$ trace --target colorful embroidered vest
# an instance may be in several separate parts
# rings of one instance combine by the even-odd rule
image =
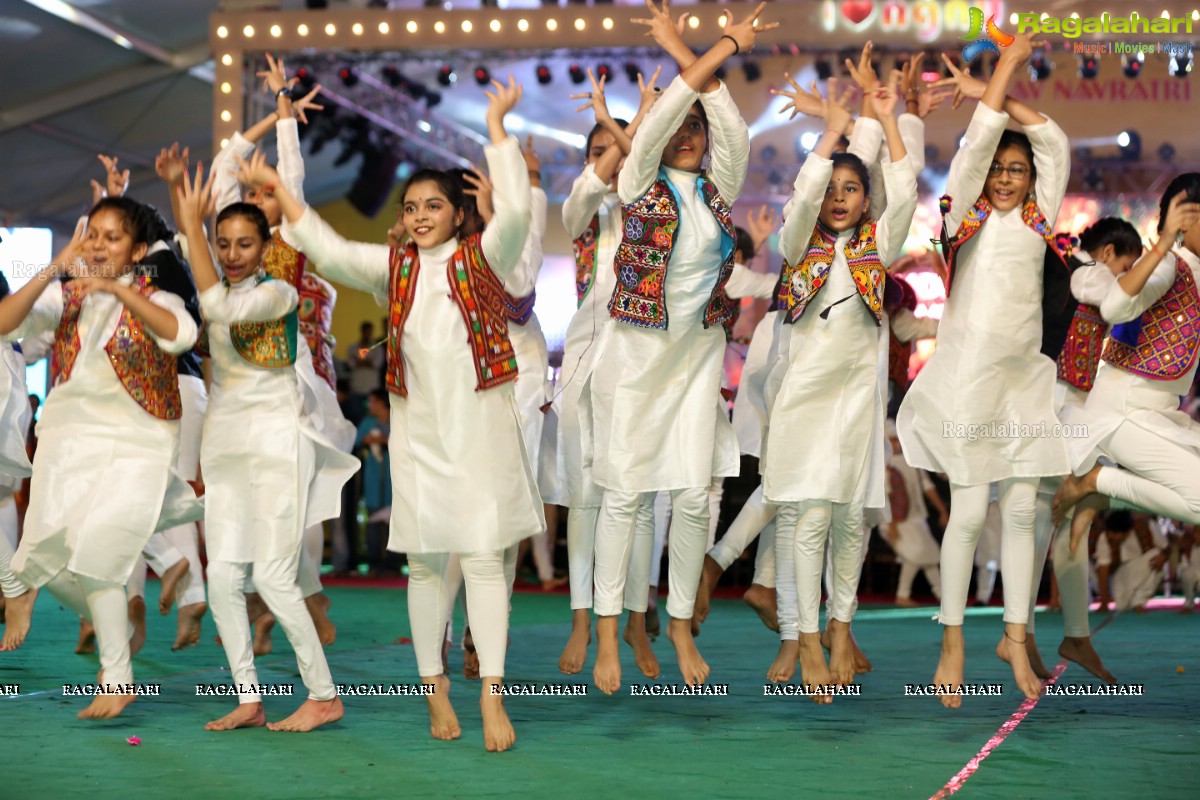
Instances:
[[[818,223],[814,228],[805,256],[799,264],[790,265],[785,262],[782,269],[777,299],[780,309],[785,311],[784,322],[790,324],[797,321],[825,284],[833,262],[837,236]],[[846,245],[845,256],[858,293],[873,315],[878,326],[882,323],[886,271],[879,258],[876,239],[877,222],[869,221],[862,224]]]
[[[517,298],[505,292],[504,297],[506,315],[509,321],[518,325],[523,326],[528,323],[533,314],[536,300],[536,292],[532,293],[526,298]]]
[[[333,388],[337,389],[334,355],[336,341],[331,332],[333,309],[336,296],[330,284],[307,270],[301,278],[299,290],[298,319],[299,333],[306,339],[313,361],[314,371]]]
[[[953,237],[949,237],[944,218],[950,211],[951,198],[945,195],[939,200],[943,218],[942,237],[941,242],[946,263],[946,293],[948,298],[951,289],[957,254],[961,247],[978,232],[992,211],[992,207],[985,195],[981,195],[962,220],[957,231]],[[1024,224],[1044,239],[1047,245],[1062,258],[1061,252],[1056,245],[1056,239],[1048,221],[1032,199],[1027,199],[1022,208],[1021,216]],[[1063,268],[1069,269],[1063,260]]]
[[[597,213],[580,236],[573,241],[573,249],[576,265],[576,275],[577,307],[582,305],[584,299],[594,283],[600,219]]]
[[[277,228],[272,234],[263,251],[261,266],[266,274],[277,280],[284,281],[300,291],[302,278],[306,270],[306,256],[285,242],[282,237],[280,232]]]
[[[623,237],[615,258],[617,283],[608,307],[613,318],[639,327],[667,330],[668,314],[665,286],[668,268],[680,221],[679,200],[670,182],[661,171],[659,177],[642,197],[623,207]],[[696,180],[701,195],[720,225],[723,262],[705,310],[703,324],[705,328],[721,324],[733,313],[724,288],[732,272],[735,235],[729,209],[712,182],[699,175]]]
[[[282,318],[263,322],[240,322],[229,325],[231,342],[236,351],[249,363],[257,367],[268,369],[286,368],[294,365],[298,349],[298,312],[294,309]],[[205,357],[212,357],[206,324],[201,332],[195,347],[196,352]],[[260,269],[254,277],[255,285],[276,279]],[[225,286],[230,286],[226,279]]]
[[[1129,372],[1154,380],[1172,380],[1186,374],[1195,363],[1200,349],[1200,298],[1190,267],[1176,255],[1176,277],[1168,291],[1137,320],[1114,325],[1102,355],[1105,361]]]
[[[486,390],[517,379],[517,364],[508,335],[508,319],[505,311],[503,286],[486,261],[480,247],[481,235],[462,240],[446,266],[452,297],[458,305],[469,334],[468,343],[472,350],[477,378],[477,391]],[[407,396],[401,347],[403,329],[412,306],[420,264],[417,246],[411,242],[391,251],[390,265],[386,377],[388,390],[403,397]]]
[[[1057,378],[1087,393],[1091,391],[1101,356],[1102,347],[1109,327],[1103,319],[1097,307],[1080,303],[1071,321],[1066,340],[1057,361]]]
[[[151,415],[164,420],[179,420],[183,414],[178,384],[176,357],[162,350],[127,307],[123,307],[115,330],[104,349],[120,382],[135,402]],[[63,310],[56,333],[51,356],[51,371],[54,387],[68,381],[81,348],[78,330],[78,321],[83,301],[78,288],[78,282],[70,281],[63,284]],[[149,298],[155,291],[147,277],[139,276],[133,284],[140,294]]]

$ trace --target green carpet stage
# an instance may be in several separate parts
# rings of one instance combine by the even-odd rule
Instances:
[[[272,733],[264,729],[208,734],[202,725],[232,708],[231,698],[195,696],[195,684],[229,682],[210,617],[200,647],[171,654],[175,620],[151,612],[149,641],[134,663],[139,683],[161,683],[161,697],[142,697],[118,720],[88,723],[74,718],[89,698],[63,696],[63,684],[94,681],[97,658],[73,655],[77,622],[46,593],[37,601],[32,634],[21,651],[0,654],[0,684],[19,684],[19,696],[0,697],[4,736],[0,798],[23,800],[46,798],[373,798],[378,797],[925,798],[953,793],[965,798],[1195,798],[1200,787],[1200,620],[1167,610],[1118,617],[1096,634],[1097,647],[1118,679],[1145,687],[1144,697],[1044,697],[1025,715],[1008,669],[992,652],[1001,628],[998,608],[969,611],[967,681],[1006,684],[1002,697],[967,697],[958,712],[943,710],[935,697],[905,697],[904,684],[928,682],[938,655],[939,630],[928,609],[863,608],[855,625],[856,637],[874,663],[874,672],[861,677],[862,695],[819,708],[799,697],[763,697],[763,675],[778,645],[750,610],[734,600],[716,601],[698,644],[713,669],[711,683],[729,685],[729,697],[602,696],[512,697],[506,702],[519,738],[515,750],[499,755],[483,751],[476,684],[456,676],[452,694],[465,734],[454,743],[431,741],[422,697],[346,697],[343,721],[310,734]],[[331,588],[338,641],[327,650],[335,682],[411,684],[417,680],[412,644],[391,644],[409,633],[404,591],[378,588]],[[565,595],[517,594],[514,605],[507,680],[519,683],[588,683],[591,663],[580,676],[561,676],[555,666],[569,626]],[[277,627],[274,654],[258,659],[260,682],[296,684],[296,697],[265,697],[268,720],[283,718],[305,697],[286,638]],[[1062,631],[1058,614],[1039,614],[1039,638],[1049,665]],[[664,637],[654,646],[663,664],[662,683],[677,684],[672,649]],[[1097,683],[1073,665],[1058,679],[1059,684]],[[640,677],[627,648],[623,654],[626,684]],[[968,762],[992,747],[973,773]],[[455,652],[450,665],[457,675],[462,658]]]

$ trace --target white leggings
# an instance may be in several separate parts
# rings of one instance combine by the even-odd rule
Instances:
[[[104,682],[107,686],[133,684],[133,674],[129,641],[132,632],[128,617],[128,607],[124,587],[119,583],[99,580],[63,569],[45,585],[52,595],[79,616],[90,620],[95,630]]]
[[[508,586],[505,574],[505,551],[457,554],[465,584],[472,636],[480,663],[480,675],[487,677],[503,677],[508,634],[509,606]],[[442,675],[444,670],[441,655],[447,623],[447,609],[452,607],[455,592],[447,580],[450,553],[408,553],[410,569],[408,591],[409,616],[419,674],[423,679]]]
[[[760,542],[756,559],[754,583],[771,588],[775,587],[774,528],[773,524],[779,506],[767,504],[763,498],[763,488],[761,483],[750,496],[719,542],[709,550],[708,555],[724,569],[728,569],[749,546],[752,541],[762,533],[763,538]]]
[[[852,621],[857,605],[857,589],[862,567],[863,529],[862,506],[858,504],[842,504],[816,500],[797,503],[793,562],[800,633],[818,633],[820,629],[820,601],[826,542],[831,546],[830,618],[847,623]]]
[[[1122,468],[1103,467],[1097,477],[1097,488],[1100,493],[1140,507],[1153,513],[1191,524],[1200,524],[1200,454],[1193,448],[1183,447],[1160,436],[1149,433],[1129,422],[1121,424],[1106,442],[1103,452]]]
[[[938,565],[919,565],[915,563],[899,559],[900,567],[896,597],[900,599],[911,599],[912,584],[918,572],[923,571],[935,597],[941,598],[941,586],[940,571]]]
[[[1051,503],[1054,493],[1061,484],[1059,478],[1042,478],[1036,500],[1035,555],[1034,570],[1031,588],[1027,632],[1035,634],[1035,617],[1037,593],[1040,585],[1048,552],[1053,551],[1052,563],[1058,587],[1063,619],[1064,637],[1085,638],[1090,636],[1088,616],[1089,594],[1088,582],[1089,568],[1087,548],[1081,545],[1073,556],[1069,545],[1072,514],[1068,514],[1057,530],[1053,529]]]
[[[148,541],[132,572],[126,588],[129,598],[144,597],[147,563],[160,577],[169,568],[185,558],[189,561],[189,572],[180,580],[177,589],[177,603],[179,607],[206,602],[202,568],[199,555],[197,526],[195,522],[153,534]]]
[[[244,585],[252,567],[255,588],[283,629],[295,653],[300,674],[311,699],[321,701],[333,699],[336,695],[327,661],[312,620],[305,605],[297,580],[300,553],[298,548],[290,557],[250,564],[216,560],[208,563],[209,591],[212,612],[236,685],[244,687],[257,686],[258,679],[253,657],[252,638],[246,608]],[[257,690],[239,694],[239,703],[262,702]]]
[[[6,598],[17,597],[25,593],[28,589],[11,569],[10,562],[17,546],[17,523],[15,502],[10,494],[0,505],[0,590]]]
[[[669,526],[672,518],[672,506],[671,493],[667,491],[660,491],[654,495],[652,507],[652,517],[653,531],[652,548],[650,552],[650,570],[649,575],[650,585],[656,588],[661,584],[661,568],[662,558],[668,537]]]
[[[304,531],[298,578],[302,596],[306,598],[319,593],[323,591],[320,576],[320,571],[323,558],[324,542],[324,528],[322,522],[308,528]]]
[[[572,610],[589,609],[593,606],[595,543],[596,528],[600,513],[600,507],[569,508],[568,517],[568,551]],[[629,565],[627,585],[624,594],[626,609],[643,612],[647,610],[649,586],[657,586],[657,571],[654,567],[655,524],[653,503],[643,502],[637,509],[635,516],[634,542]],[[658,561],[662,561],[660,551]]]
[[[1027,624],[1034,560],[1034,534],[1038,478],[1010,478],[999,482],[999,502],[1002,524],[1001,549],[1001,565],[1005,578],[1004,605],[1004,622],[1012,624]],[[988,484],[968,486],[952,484],[950,518],[944,536],[941,553],[942,593],[939,621],[946,626],[962,626],[975,549],[986,518],[990,488]]]
[[[776,568],[777,614],[781,640],[798,641],[799,629],[799,616],[796,573],[795,572],[795,548],[798,507],[793,503],[778,505],[775,523],[775,537],[774,548]]]
[[[629,493],[606,491],[597,528],[595,570],[595,612],[601,616],[616,616],[620,614],[633,552],[636,547],[636,524],[640,507],[652,502],[654,493]],[[670,594],[667,606],[668,615],[676,619],[691,619],[708,536],[709,514],[708,487],[676,490],[671,491],[672,518],[669,537]]]

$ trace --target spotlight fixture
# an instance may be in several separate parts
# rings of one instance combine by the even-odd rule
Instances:
[[[1164,142],[1158,149],[1157,153],[1160,159],[1165,163],[1171,163],[1176,155],[1176,149],[1169,143]]]
[[[1083,181],[1085,188],[1092,192],[1102,192],[1105,188],[1105,183],[1102,176],[1095,168],[1091,168],[1085,174]]]
[[[572,63],[568,70],[570,79],[573,84],[582,84],[587,80],[587,76],[583,68],[578,63]]]
[[[439,92],[431,90],[427,90],[424,95],[424,98],[427,108],[431,109],[442,103],[442,96]]]
[[[546,85],[551,83],[552,79],[552,75],[549,66],[543,63],[538,65],[535,70],[536,80],[541,85]]]
[[[829,59],[825,57],[817,57],[814,61],[814,67],[818,79],[824,81],[829,79],[833,74],[833,67]]]
[[[1122,56],[1122,68],[1126,77],[1133,79],[1138,77],[1141,73],[1144,60],[1144,54],[1140,51],[1135,54],[1126,54]]]
[[[316,84],[316,78],[312,71],[306,67],[302,67],[296,71],[297,84],[301,91],[299,96],[306,94],[312,90]]]
[[[774,162],[778,155],[778,152],[775,146],[771,144],[767,144],[762,147],[759,154],[761,161],[766,164],[770,164]]]
[[[1029,62],[1029,70],[1032,80],[1037,81],[1041,81],[1045,80],[1050,76],[1053,64],[1051,60],[1044,51],[1039,50],[1033,53]]]
[[[635,84],[637,83],[640,72],[639,64],[631,61],[624,64],[624,71],[630,83]]]
[[[1190,52],[1180,55],[1172,55],[1168,65],[1168,71],[1171,76],[1182,78],[1187,78],[1192,70],[1193,64],[1193,54]]]
[[[760,79],[762,75],[761,67],[757,61],[750,59],[744,59],[742,65],[746,82],[751,83]]]
[[[1079,72],[1080,77],[1084,79],[1095,79],[1099,71],[1099,62],[1097,57],[1091,55],[1082,57],[1080,61]]]
[[[338,70],[338,75],[343,85],[348,88],[355,86],[358,82],[359,78],[355,71],[350,66],[343,66]]]
[[[473,73],[476,83],[481,86],[487,86],[491,81],[490,72],[487,67],[480,65],[475,68]]]
[[[1136,161],[1140,159],[1141,155],[1141,141],[1140,136],[1135,130],[1125,130],[1118,134],[1117,141],[1120,151],[1121,160],[1128,161]]]
[[[596,75],[597,79],[611,80],[612,76],[612,70],[609,64],[605,63],[600,63],[596,69]]]
[[[455,83],[457,78],[452,66],[447,64],[440,67],[438,73],[437,80],[440,85],[448,87]]]
[[[392,87],[406,91],[411,88],[411,84],[400,72],[398,67],[392,64],[388,64],[383,67],[381,71],[382,76],[387,84]]]

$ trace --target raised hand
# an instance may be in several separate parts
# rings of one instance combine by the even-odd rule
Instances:
[[[1171,241],[1180,233],[1185,233],[1200,222],[1200,203],[1188,201],[1186,191],[1181,191],[1170,200],[1166,217],[1163,224],[1163,237]]]
[[[587,69],[587,74],[592,86],[592,92],[577,93],[569,95],[569,99],[587,99],[589,102],[577,108],[576,113],[592,108],[594,115],[597,125],[612,119],[606,105],[605,87],[607,76],[602,76],[598,81],[591,68]]]
[[[301,99],[292,101],[292,108],[294,116],[303,124],[309,124],[305,112],[308,110],[324,110],[324,106],[313,102],[313,98],[321,91],[322,86],[318,83],[310,92]]]
[[[257,77],[263,78],[263,89],[274,96],[283,88],[292,86],[297,78],[287,79],[283,58],[275,60],[269,52],[266,56],[268,66],[267,70],[256,72]]]
[[[857,65],[849,58],[845,59],[845,64],[855,82],[865,94],[879,85],[880,81],[872,63],[873,43],[869,40],[864,46]]]
[[[778,223],[778,217],[772,208],[764,204],[756,211],[747,216],[747,230],[751,237],[754,247],[756,254],[766,242],[774,231]]]
[[[899,97],[899,88],[901,76],[899,71],[893,70],[886,85],[877,86],[871,93],[875,108],[879,115],[893,116]]]
[[[909,60],[901,69],[901,86],[906,98],[916,99],[922,88],[921,69],[925,56],[923,51],[912,56]]]
[[[923,120],[940,107],[943,102],[948,98],[952,97],[954,93],[951,89],[945,87],[937,88],[933,88],[927,87],[926,90],[920,92],[918,96],[918,116]]]
[[[661,95],[661,90],[655,85],[662,71],[662,66],[660,64],[651,77],[648,82],[644,81],[641,71],[637,75],[640,98],[637,116],[644,116],[654,104]]]
[[[214,213],[216,200],[212,193],[213,173],[205,181],[203,164],[198,162],[194,180],[185,173],[177,189],[179,207],[180,225],[193,233],[198,231],[202,225],[202,220]]]
[[[487,175],[476,167],[469,172],[464,173],[463,178],[472,188],[464,189],[464,194],[474,197],[480,215],[486,225],[491,221],[494,211],[492,200],[493,190],[493,185]]]
[[[802,113],[808,116],[823,118],[825,109],[823,100],[817,87],[816,81],[812,82],[809,92],[802,89],[791,76],[784,74],[792,88],[792,91],[775,89],[770,89],[773,95],[789,98],[789,102],[780,110],[781,114],[791,111],[790,120]]]
[[[1031,31],[1027,33],[1019,33],[1012,36],[1013,40],[1008,46],[1001,48],[1000,61],[1006,60],[1019,66],[1025,64],[1031,56],[1034,49],[1042,46],[1042,42],[1034,40],[1035,32]]]
[[[507,84],[502,84],[494,79],[491,83],[495,91],[485,91],[485,95],[489,98],[489,105],[488,112],[489,117],[495,117],[500,120],[512,110],[520,100],[523,94],[523,87],[510,73]]]
[[[184,147],[181,153],[179,143],[175,141],[169,149],[165,148],[161,149],[155,161],[156,172],[163,181],[172,185],[178,184],[187,172],[189,167],[188,163],[189,149]]]
[[[686,23],[690,13],[683,12],[677,20],[673,20],[668,0],[663,0],[661,7],[656,6],[652,0],[646,0],[646,5],[651,18],[633,18],[630,22],[648,27],[645,36],[652,38],[668,52],[672,52],[672,45],[682,44],[682,35],[686,27]]]
[[[237,176],[240,183],[246,186],[261,187],[269,186],[273,189],[281,185],[280,179],[276,170],[267,163],[265,154],[257,149],[248,161],[238,158],[239,167]]]
[[[534,147],[533,138],[533,134],[528,134],[524,145],[521,149],[522,156],[526,164],[530,179],[531,185],[541,187],[541,163]]]
[[[108,197],[122,197],[128,186],[130,173],[127,169],[120,173],[117,169],[118,158],[114,156],[110,157],[103,154],[98,154],[98,158],[106,168],[106,189]]]
[[[849,85],[839,96],[837,92],[838,86],[836,80],[831,78],[828,84],[828,97],[823,101],[825,110],[823,115],[826,120],[826,128],[844,134],[850,127],[852,120],[850,108],[855,87]]]
[[[936,87],[952,87],[954,91],[953,109],[958,109],[966,98],[977,100],[982,98],[987,87],[986,83],[974,77],[967,72],[955,66],[947,54],[943,53],[941,57],[952,76],[940,80],[933,84]]]
[[[724,9],[725,18],[726,22],[722,37],[727,36],[731,37],[737,45],[737,52],[741,54],[749,53],[754,47],[757,34],[777,28],[779,23],[759,24],[758,17],[767,6],[767,2],[760,2],[749,16],[735,24],[732,15],[728,9]]]

